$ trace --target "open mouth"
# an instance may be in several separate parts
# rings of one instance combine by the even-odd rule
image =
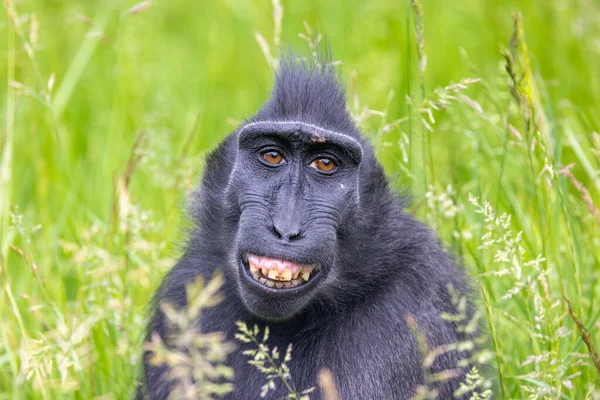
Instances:
[[[284,289],[299,287],[309,282],[318,272],[315,264],[298,264],[290,261],[260,256],[252,254],[248,254],[245,261],[251,277],[257,282],[269,288]]]

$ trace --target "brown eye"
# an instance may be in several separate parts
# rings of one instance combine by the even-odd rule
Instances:
[[[280,153],[276,151],[268,151],[261,153],[261,158],[268,163],[274,165],[282,164],[285,161],[281,153]]]
[[[336,164],[335,163],[332,159],[328,158],[318,158],[313,161],[311,165],[312,167],[324,172],[331,172],[336,168]]]

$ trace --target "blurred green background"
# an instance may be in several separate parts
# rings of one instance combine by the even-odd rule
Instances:
[[[5,0],[0,19],[0,278],[0,398],[125,398],[134,390],[146,304],[161,278],[180,253],[186,193],[194,188],[201,174],[203,156],[267,99],[274,75],[255,37],[259,31],[275,54],[273,7],[270,1],[135,1]],[[350,107],[373,144],[396,187],[414,195],[413,213],[437,229],[443,241],[465,260],[466,267],[489,296],[480,308],[483,324],[492,326],[495,340],[489,342],[493,398],[600,398],[599,373],[562,296],[570,297],[575,313],[599,345],[600,214],[598,210],[600,150],[600,5],[594,0],[500,1],[422,1],[423,17],[420,21],[409,1],[321,1],[283,1],[282,46],[308,55],[310,51],[298,33],[307,33],[304,20],[327,40],[349,92]],[[469,202],[469,192],[497,210],[493,217]],[[514,13],[521,12],[524,35],[514,37]],[[420,73],[419,43],[427,56],[426,68]],[[507,51],[515,71],[512,79],[501,51]],[[481,79],[464,87],[452,86],[465,78]],[[495,219],[504,211],[513,218],[504,224]],[[415,35],[422,23],[424,36]]]

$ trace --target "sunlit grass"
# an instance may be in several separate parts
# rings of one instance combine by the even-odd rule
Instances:
[[[331,47],[347,84],[350,111],[372,141],[396,188],[413,193],[411,212],[437,230],[448,248],[463,259],[480,292],[480,317],[489,331],[487,367],[474,371],[465,387],[484,386],[479,373],[493,382],[491,398],[544,398],[600,399],[600,372],[596,355],[600,344],[600,116],[600,6],[590,0],[531,2],[444,2],[331,1],[279,2],[173,0],[168,2],[55,2],[4,0],[0,28],[0,329],[0,399],[125,398],[134,391],[140,360],[147,303],[162,277],[179,256],[186,221],[183,214],[186,193],[194,188],[202,171],[203,156],[240,121],[254,112],[267,97],[280,43],[311,53],[321,33]],[[436,395],[423,387],[420,396]]]

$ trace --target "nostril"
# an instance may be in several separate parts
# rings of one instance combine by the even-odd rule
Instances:
[[[298,230],[291,230],[291,233],[288,233],[286,229],[284,229],[278,228],[276,224],[273,224],[270,228],[271,233],[273,234],[275,238],[280,239],[278,240],[284,239],[288,241],[296,241],[301,239],[302,237],[302,233]]]
[[[292,234],[288,236],[288,239],[291,241],[300,240],[302,237],[300,233],[301,232],[297,232],[297,233]]]
[[[273,225],[270,230],[271,230],[272,234],[278,239],[282,239],[282,235],[279,231],[276,226]]]

